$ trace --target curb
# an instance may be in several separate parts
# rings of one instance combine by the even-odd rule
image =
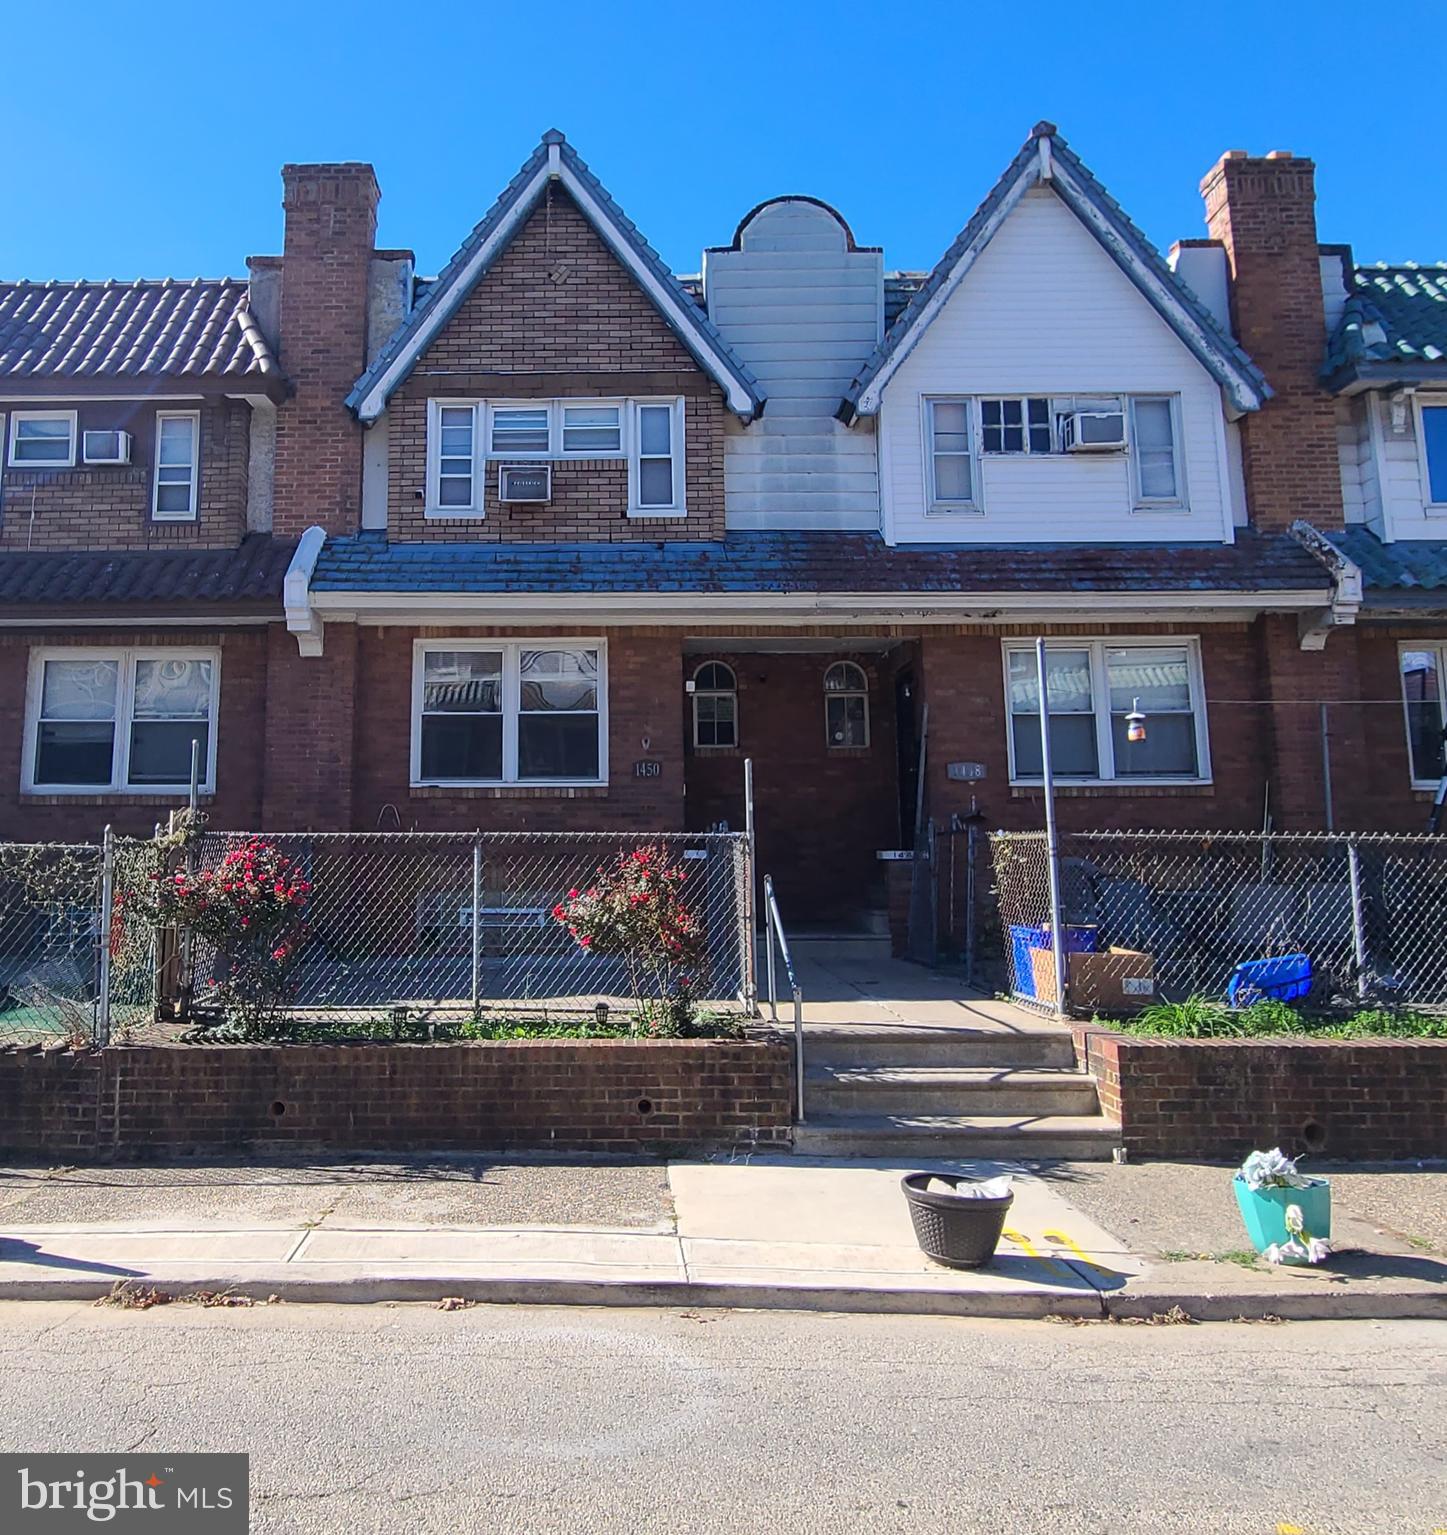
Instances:
[[[302,1304],[363,1304],[436,1302],[449,1296],[488,1305],[733,1309],[1037,1320],[1054,1317],[1090,1320],[1147,1320],[1178,1308],[1194,1321],[1447,1319],[1447,1291],[1403,1291],[1326,1295],[1251,1290],[1239,1293],[1157,1289],[1088,1294],[851,1288],[838,1286],[776,1286],[669,1281],[543,1280],[375,1276],[344,1278],[277,1277],[274,1281],[224,1274],[169,1282],[155,1275],[139,1276],[132,1283],[180,1298],[200,1292],[226,1292],[264,1302],[269,1299]],[[41,1278],[0,1283],[0,1301],[93,1302],[111,1293],[113,1283],[87,1278]]]

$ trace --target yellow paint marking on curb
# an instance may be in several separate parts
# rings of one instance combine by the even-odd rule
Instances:
[[[1306,1531],[1301,1527],[1293,1524],[1279,1523],[1276,1526],[1276,1535],[1306,1535]]]
[[[1065,1233],[1054,1231],[1046,1231],[1041,1234],[1047,1240],[1053,1241],[1067,1248],[1075,1259],[1087,1267],[1109,1277],[1115,1277],[1111,1270],[1088,1258],[1075,1241]]]
[[[1078,1280],[1078,1276],[1063,1264],[1052,1258],[1039,1253],[1031,1241],[1021,1233],[1011,1230],[1003,1230],[1002,1235],[1023,1249],[1026,1255],[1047,1267],[1055,1270],[1074,1280]]]

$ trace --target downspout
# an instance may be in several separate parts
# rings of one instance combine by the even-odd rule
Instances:
[[[311,600],[310,583],[326,537],[324,530],[318,526],[312,526],[303,533],[288,568],[283,585],[283,599],[288,631],[296,636],[300,654],[305,657],[315,657],[323,655],[324,621]]]

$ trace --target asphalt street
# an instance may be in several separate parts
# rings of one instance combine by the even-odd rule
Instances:
[[[232,1310],[176,1305],[139,1312],[59,1304],[0,1305],[0,1450],[247,1450],[250,1455],[256,1532],[508,1532],[947,1531],[954,1535],[1169,1532],[1433,1535],[1447,1524],[1447,1324],[1403,1322],[1120,1326],[734,1312],[687,1313],[575,1309],[268,1306]]]

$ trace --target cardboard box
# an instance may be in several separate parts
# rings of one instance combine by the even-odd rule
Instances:
[[[1105,951],[1094,953],[1072,953],[1068,955],[1068,999],[1072,1011],[1086,1015],[1096,1012],[1119,1013],[1138,1011],[1156,1001],[1156,994],[1153,956],[1117,946]],[[1032,950],[1031,959],[1036,999],[1053,1005],[1056,989],[1053,950]]]

